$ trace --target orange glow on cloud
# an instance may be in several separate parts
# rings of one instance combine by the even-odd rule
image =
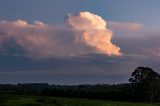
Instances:
[[[121,55],[120,48],[113,44],[112,43],[111,41],[112,37],[112,32],[111,30],[107,28],[107,24],[100,16],[92,14],[93,13],[85,12],[81,12],[77,15],[69,15],[69,17],[68,21],[69,25],[73,28],[76,34],[78,34],[77,37],[77,41],[80,41],[91,47],[95,48],[98,53],[101,53],[109,55]]]
[[[121,55],[120,48],[115,45],[111,43],[112,36],[112,32],[111,30],[107,28],[107,24],[105,20],[103,20],[100,16],[87,12],[80,12],[79,14],[75,15],[69,15],[66,25],[72,26],[68,28],[64,27],[53,26],[47,25],[42,22],[38,21],[36,21],[32,23],[31,24],[23,20],[11,21],[0,21],[0,52],[3,45],[3,44],[7,43],[11,40],[14,41],[15,45],[21,47],[26,53],[26,55],[33,57],[48,58],[56,56],[72,56],[84,54],[88,54],[93,53],[93,54],[98,53],[109,55],[114,55],[119,56]]]

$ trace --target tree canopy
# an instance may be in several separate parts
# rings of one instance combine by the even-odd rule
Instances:
[[[151,69],[152,68],[144,67],[137,67],[132,74],[130,80],[129,78],[129,82],[131,82],[133,86],[136,98],[140,99],[139,100],[143,98],[143,100],[144,98],[146,102],[148,101],[152,102],[155,101],[159,101],[160,97],[160,74],[159,74]]]

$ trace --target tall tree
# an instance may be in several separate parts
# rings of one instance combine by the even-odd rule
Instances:
[[[136,94],[138,94],[135,96],[138,96],[144,99],[146,100],[144,101],[151,101],[149,102],[158,101],[160,100],[160,75],[156,72],[151,69],[152,68],[144,67],[137,67],[132,74],[131,78],[129,80],[133,85],[135,89]]]

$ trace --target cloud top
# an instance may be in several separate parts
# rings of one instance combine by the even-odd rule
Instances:
[[[112,37],[112,32],[111,30],[107,28],[107,24],[105,20],[103,20],[100,16],[87,12],[80,12],[79,14],[73,15],[69,15],[69,17],[67,21],[69,25],[73,28],[74,31],[77,36],[76,37],[77,41],[80,42],[84,43],[89,46],[95,48],[98,53],[101,53],[109,55],[121,55],[120,50],[120,48],[113,44],[112,43],[111,41]]]

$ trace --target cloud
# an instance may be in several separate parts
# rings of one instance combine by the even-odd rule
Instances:
[[[160,59],[160,48],[158,47],[154,47],[152,48],[148,48],[144,50],[146,53],[147,54],[151,57],[156,59]]]
[[[122,51],[124,55],[135,55],[140,56],[145,58],[149,58],[155,60],[155,61],[160,59],[159,56],[160,58],[160,47],[159,49],[160,41],[159,43],[160,37],[160,31],[155,29],[149,28],[148,25],[146,29],[146,27],[143,27],[143,29],[135,33],[134,33],[131,31],[130,31],[126,33],[122,31],[121,34],[118,30],[118,32],[114,31],[114,35],[113,42],[121,47]],[[123,34],[123,36],[120,35]]]
[[[160,67],[159,63],[160,61],[158,60],[156,61],[152,59],[139,57],[133,55],[127,56],[114,57],[103,55],[98,54],[94,54],[90,55],[90,54],[86,56],[77,57],[55,58],[50,59],[46,61],[42,59],[37,61],[30,60],[30,59],[25,57],[5,56],[0,56],[0,68],[1,66],[0,75],[0,81],[4,83],[5,82],[10,83],[8,82],[16,81],[14,82],[25,81],[23,82],[29,81],[33,82],[35,78],[36,80],[37,81],[42,82],[43,78],[44,79],[46,80],[43,82],[58,83],[57,81],[62,81],[62,82],[67,84],[70,82],[65,82],[70,79],[72,82],[72,80],[78,83],[89,83],[89,81],[92,81],[92,83],[115,83],[128,82],[128,80],[135,68],[139,66],[145,66],[150,67],[157,71]],[[86,82],[80,81],[78,80],[83,78],[87,78],[86,79],[82,79]],[[15,65],[15,61],[16,59],[16,63]],[[103,78],[104,80],[101,79]]]
[[[114,55],[118,56],[121,55],[120,48],[115,45],[111,43],[112,36],[112,32],[111,30],[107,28],[107,24],[101,17],[88,12],[80,12],[79,14],[73,15],[70,14],[67,20],[66,24],[61,27],[54,25],[48,25],[42,22],[38,21],[32,22],[34,23],[29,23],[23,20],[9,21],[0,21],[0,52],[11,52],[9,51],[16,48],[18,49],[22,49],[24,55],[31,57],[43,58],[47,58],[59,56],[73,56],[82,54],[95,53],[99,53],[109,55]],[[71,26],[72,27],[67,27],[67,25]]]
[[[108,22],[108,23],[111,28],[111,29],[118,30],[126,32],[130,31],[131,33],[131,31],[134,32],[140,31],[143,27],[143,25],[139,23],[123,22],[109,21]]]
[[[7,45],[11,48],[12,46],[14,50],[16,46],[17,47],[20,47],[20,49],[24,50],[25,55],[30,57],[39,58],[48,58],[56,56],[65,56],[76,55],[86,53],[84,50],[85,50],[85,46],[87,49],[87,46],[83,45],[83,47],[80,45],[82,44],[76,44],[74,43],[75,37],[71,30],[68,30],[64,28],[56,26],[47,25],[42,22],[36,21],[31,24],[30,24],[27,22],[22,20],[19,20],[10,22],[6,21],[2,21],[0,24],[0,29],[1,35],[0,39],[1,43],[1,50],[7,49],[5,52],[9,52],[5,45]],[[81,46],[82,48],[80,49]]]
[[[112,40],[114,43],[120,47],[122,52],[123,52],[123,56],[128,56],[141,57],[142,60],[143,60],[142,58],[147,58],[155,60],[159,60],[160,54],[160,47],[159,49],[160,41],[159,43],[160,37],[160,31],[156,29],[152,29],[154,28],[150,26],[141,25],[143,24],[138,23],[124,22],[126,23],[113,21],[108,21],[109,27],[113,30],[114,34],[114,36]]]
[[[73,15],[69,15],[69,17],[67,21],[68,23],[73,29],[77,36],[76,37],[76,41],[84,43],[87,45],[92,47],[96,49],[97,51],[97,52],[109,55],[121,55],[120,48],[113,44],[112,43],[111,41],[112,37],[112,32],[111,30],[107,28],[107,24],[100,16],[87,12],[80,12],[79,14]]]
[[[132,71],[138,66],[145,66],[150,67],[157,70],[160,68],[160,47],[159,49],[160,41],[160,34],[159,30],[153,30],[140,24],[127,22],[127,23],[112,22],[108,21],[104,21],[101,17],[91,13],[87,12],[81,12],[77,14],[70,14],[67,19],[65,24],[61,26],[53,25],[49,25],[39,21],[36,21],[32,23],[23,20],[9,21],[0,21],[0,68],[1,66],[0,74],[1,82],[9,81],[13,81],[17,82],[20,79],[24,81],[35,80],[41,82],[43,78],[49,82],[53,82],[57,83],[57,80],[68,83],[68,82],[76,81],[80,83],[80,79],[82,83],[92,81],[92,83],[104,81],[104,83],[112,79],[111,83],[115,83],[115,81],[127,81]],[[30,58],[38,58],[39,60],[32,61]],[[123,55],[119,56],[122,51]],[[71,81],[66,82],[69,78]],[[112,31],[114,32],[112,35]],[[117,56],[110,56],[115,55]]]
[[[13,22],[6,21],[2,21],[0,22],[0,26],[1,38],[0,36],[1,45],[9,45],[9,47],[12,47],[12,45],[16,45],[13,47],[19,46],[25,51],[27,55],[33,55],[37,56],[42,55],[44,56],[49,55],[50,50],[48,50],[52,48],[49,48],[50,44],[51,41],[49,40],[50,26],[46,25],[42,22],[36,21],[32,24],[30,24],[25,21],[21,20],[16,20],[18,21],[11,21]],[[52,46],[53,47],[54,47],[53,43]],[[6,49],[5,47],[4,49]]]

